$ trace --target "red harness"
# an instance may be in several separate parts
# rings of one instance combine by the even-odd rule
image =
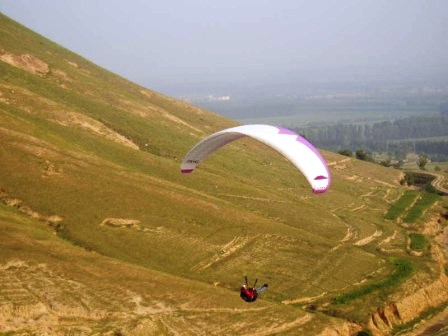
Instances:
[[[240,291],[240,297],[247,302],[252,302],[256,300],[258,294],[256,290],[252,288],[246,288],[242,287]]]

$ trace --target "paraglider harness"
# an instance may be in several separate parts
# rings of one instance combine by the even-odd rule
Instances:
[[[244,301],[249,302],[253,302],[257,299],[258,295],[258,292],[256,287],[255,287],[258,280],[259,279],[256,279],[254,285],[250,288],[248,285],[247,275],[245,278],[245,282],[242,286],[240,290],[240,296]],[[261,288],[266,288],[268,284],[264,284]]]

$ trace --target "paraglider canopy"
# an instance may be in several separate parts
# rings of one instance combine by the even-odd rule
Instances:
[[[207,137],[195,145],[186,155],[181,165],[181,173],[191,173],[203,160],[226,144],[246,136],[251,137],[275,149],[285,157],[303,173],[315,193],[322,193],[328,190],[330,182],[330,176],[328,168],[323,158],[314,146],[307,140],[289,129],[266,125],[244,125],[222,130]]]

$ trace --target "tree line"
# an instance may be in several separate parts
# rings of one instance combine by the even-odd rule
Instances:
[[[448,160],[448,117],[441,115],[425,117],[410,117],[399,119],[392,121],[386,121],[369,124],[337,124],[322,126],[316,126],[297,129],[294,129],[308,139],[314,144],[319,147],[335,151],[348,150],[355,151],[361,148],[366,151],[373,152],[387,153],[397,159],[402,159],[409,153],[426,154],[434,161],[444,161]]]

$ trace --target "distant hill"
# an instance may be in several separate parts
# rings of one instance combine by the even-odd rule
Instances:
[[[430,284],[439,274],[438,264],[429,257],[412,256],[407,249],[408,228],[386,219],[384,215],[407,188],[400,186],[401,172],[323,151],[330,168],[333,180],[330,192],[319,196],[312,194],[305,178],[277,153],[252,140],[242,140],[225,148],[211,157],[193,174],[185,177],[179,173],[180,161],[189,148],[200,139],[217,130],[236,125],[234,121],[139,86],[98,66],[1,15],[0,26],[0,333],[28,334],[189,335],[268,335],[273,334],[330,335],[333,331],[345,336],[370,327],[378,307],[412,293],[417,285]],[[240,300],[238,290],[244,275],[269,284],[269,291],[253,305]],[[433,208],[425,214],[431,218],[439,209]]]

